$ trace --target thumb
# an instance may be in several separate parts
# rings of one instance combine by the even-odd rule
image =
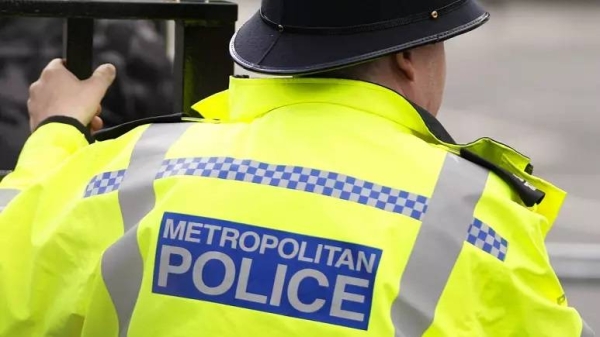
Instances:
[[[100,66],[96,69],[92,75],[86,82],[88,87],[93,93],[101,98],[104,96],[108,88],[113,82],[116,76],[116,71],[115,67],[111,64],[105,64]]]

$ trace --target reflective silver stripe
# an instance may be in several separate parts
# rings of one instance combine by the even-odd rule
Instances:
[[[121,183],[118,195],[120,207],[122,214],[125,231],[127,231],[137,224],[155,205],[155,197],[153,184],[157,173],[161,166],[167,152],[174,142],[190,127],[191,123],[183,123],[179,124],[152,124],[143,134],[136,144],[133,150],[128,168]]]
[[[595,333],[587,323],[582,318],[583,325],[582,330],[581,337],[595,337]]]
[[[468,229],[473,220],[475,208],[482,195],[487,181],[488,171],[452,154],[448,154],[446,158],[426,214],[424,218],[410,258],[401,280],[399,294],[392,306],[391,316],[395,329],[395,337],[420,337],[432,324],[436,307],[464,244]]]
[[[143,261],[137,241],[137,226],[135,226],[130,230],[103,254],[101,267],[103,280],[110,295],[117,314],[119,325],[119,336],[123,337],[127,336],[130,321],[141,286],[143,274]]]
[[[167,152],[173,144],[192,124],[188,123],[183,124],[154,124],[148,127],[136,144],[132,153],[129,166],[121,184],[118,196],[123,220],[125,235],[105,252],[102,259],[102,276],[117,312],[119,324],[119,336],[126,336],[141,286],[143,274],[143,262],[137,240],[137,225],[155,206],[154,180]]]
[[[12,189],[0,189],[0,214],[8,205],[20,192],[20,190]]]

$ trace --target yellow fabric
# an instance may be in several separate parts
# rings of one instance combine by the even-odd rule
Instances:
[[[581,318],[575,309],[568,307],[564,291],[550,264],[544,242],[544,231],[548,225],[547,219],[513,202],[506,202],[503,197],[511,193],[510,189],[500,178],[490,174],[485,192],[475,211],[475,217],[490,225],[509,242],[508,254],[504,263],[489,255],[481,256],[481,250],[466,242],[436,310],[436,319],[433,325],[423,336],[427,337],[460,336],[579,336],[582,326]]]
[[[85,186],[96,173],[126,168],[133,145],[143,129],[138,129],[117,140],[87,146],[85,151],[73,151],[76,145],[85,146],[81,141],[81,134],[73,127],[60,124],[49,124],[37,131],[27,144],[14,173],[8,176],[1,184],[10,183],[27,174],[38,174],[34,155],[45,153],[65,154],[60,158],[38,157],[39,173],[43,173],[46,168],[50,171],[44,179],[35,179],[0,215],[0,336],[79,336],[83,325],[89,292],[86,288],[93,278],[100,253],[123,234],[123,227],[116,193],[100,196],[92,200],[83,200]],[[53,170],[48,160],[60,168]]]
[[[229,104],[229,91],[223,91],[193,105],[192,108],[193,109],[201,114],[205,119],[227,121],[228,117],[227,113],[228,111],[227,107]]]
[[[413,218],[322,195],[237,181],[187,176],[178,176],[155,180],[156,205],[137,227],[137,242],[144,261],[144,277],[127,336],[243,336],[394,336],[394,328],[389,314],[421,224]],[[0,336],[118,336],[118,316],[102,273],[102,253],[123,235],[123,223],[117,192],[83,198],[86,186],[95,175],[128,168],[133,147],[146,127],[140,127],[120,138],[79,149],[81,137],[66,126],[52,124],[36,132],[28,144],[16,172],[0,184],[0,188],[22,179],[24,190],[0,216]],[[431,198],[447,151],[458,153],[461,146],[445,144],[435,137],[409,102],[387,89],[367,83],[324,79],[232,79],[230,90],[193,106],[205,117],[221,123],[197,123],[187,130],[169,150],[165,159],[200,157],[227,157],[331,171]],[[377,273],[368,330],[363,330],[153,292],[153,284],[160,224],[165,212],[195,215],[373,247],[383,251]],[[425,336],[579,336],[582,322],[575,310],[558,301],[563,292],[549,264],[543,241],[557,214],[565,194],[544,181],[523,173],[529,159],[492,140],[481,140],[465,147],[546,191],[546,200],[534,210],[525,208],[508,186],[492,173],[474,215],[494,228],[511,243],[504,263],[466,242],[438,305],[435,318]],[[28,153],[60,153],[50,166],[58,167],[36,181],[30,172],[37,162]]]
[[[88,144],[84,135],[80,133],[77,129],[63,124],[51,123],[42,126],[28,139],[24,148],[20,155],[18,165],[18,170],[7,176],[2,182],[2,188],[13,188],[21,190],[27,188],[34,182],[43,178],[49,173],[61,165],[63,161]]]

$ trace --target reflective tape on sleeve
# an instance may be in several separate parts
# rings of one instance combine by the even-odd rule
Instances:
[[[132,153],[129,166],[120,184],[118,197],[122,215],[125,235],[105,252],[102,259],[102,276],[117,313],[119,325],[119,337],[127,336],[130,320],[137,300],[143,277],[143,262],[137,240],[137,224],[155,207],[155,199],[154,182],[156,173],[159,169],[169,149],[191,125],[190,123],[183,124],[153,124],[148,127],[137,142]]]
[[[0,189],[0,214],[8,205],[20,192],[20,190],[14,189]]]
[[[436,307],[464,244],[465,235],[473,221],[474,210],[482,195],[487,181],[488,171],[452,154],[448,154],[446,158],[423,221],[411,255],[401,280],[399,294],[392,306],[391,315],[396,337],[413,337],[422,336],[432,323]]]

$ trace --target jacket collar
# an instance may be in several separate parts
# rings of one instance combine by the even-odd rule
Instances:
[[[193,106],[194,110],[198,111],[206,118],[219,120],[226,122],[250,121],[280,107],[301,103],[316,102],[324,102],[346,106],[375,115],[379,116],[399,124],[417,133],[428,141],[438,140],[444,142],[455,143],[450,136],[439,122],[429,113],[413,104],[395,92],[382,86],[365,82],[349,80],[313,78],[257,79],[244,79],[232,77],[229,90],[216,95],[202,101]]]

